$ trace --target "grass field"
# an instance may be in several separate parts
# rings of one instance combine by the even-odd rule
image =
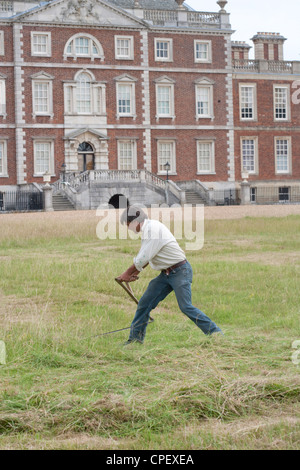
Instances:
[[[96,236],[97,218],[93,212],[72,213],[0,215],[0,340],[5,342],[7,354],[6,364],[0,365],[0,449],[13,449],[300,449],[300,366],[292,361],[292,343],[300,338],[299,313],[300,249],[300,216],[251,218],[206,221],[204,249],[186,254],[194,269],[193,302],[223,329],[225,337],[206,338],[178,309],[173,293],[153,313],[156,322],[148,326],[145,345],[120,346],[127,338],[127,331],[96,338],[92,336],[130,325],[136,306],[113,279],[130,265],[140,245],[139,241],[99,240]],[[133,286],[136,296],[140,297],[155,272],[148,268]]]

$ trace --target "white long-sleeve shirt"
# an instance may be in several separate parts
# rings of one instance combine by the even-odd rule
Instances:
[[[134,264],[138,271],[142,271],[143,268],[148,262],[152,268],[156,270],[161,270],[166,269],[186,259],[184,251],[180,247],[174,236],[165,225],[158,221],[154,220],[146,219],[143,223],[141,230],[141,239],[142,241],[141,248],[138,254],[134,259]]]

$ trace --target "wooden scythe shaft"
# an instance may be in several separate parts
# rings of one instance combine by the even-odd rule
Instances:
[[[121,281],[117,278],[115,278],[115,280],[127,293],[131,298],[137,305],[139,302],[137,298],[136,298],[133,292],[131,287],[128,282],[125,282]],[[153,322],[154,320],[150,315],[150,322]]]

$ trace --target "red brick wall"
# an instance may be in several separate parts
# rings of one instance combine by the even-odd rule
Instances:
[[[258,175],[253,175],[248,178],[251,180],[277,180],[300,179],[300,137],[298,128],[300,123],[300,105],[292,103],[292,95],[294,91],[292,87],[292,81],[282,80],[268,80],[250,79],[246,80],[236,79],[233,86],[234,104],[234,117],[235,127],[238,128],[235,132],[235,171],[237,180],[241,180],[241,159],[240,138],[249,136],[258,137],[258,149],[259,171]],[[257,121],[241,121],[239,111],[239,83],[256,83],[257,91]],[[274,137],[281,137],[291,137],[292,155],[292,175],[275,175],[275,158]],[[290,101],[291,119],[288,121],[274,121],[274,112],[273,85],[286,85],[287,83],[290,87]]]
[[[149,65],[152,67],[158,67],[165,70],[171,66],[177,66],[184,68],[207,69],[220,69],[225,68],[225,42],[223,36],[215,36],[196,34],[170,34],[163,32],[154,32],[148,34],[149,50]],[[173,62],[165,62],[155,61],[155,38],[173,39]],[[194,40],[200,40],[211,41],[212,45],[212,63],[195,63],[194,56]]]
[[[209,131],[185,130],[168,131],[166,130],[156,130],[152,132],[152,172],[157,174],[157,140],[164,138],[176,141],[176,169],[177,175],[170,175],[170,179],[177,181],[199,179],[204,182],[213,181],[227,181],[228,177],[227,156],[228,152],[227,147],[227,132],[222,130]],[[215,140],[216,175],[197,175],[197,139],[202,138]]]

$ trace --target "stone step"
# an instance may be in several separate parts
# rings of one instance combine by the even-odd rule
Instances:
[[[57,195],[53,195],[53,207],[54,211],[66,211],[75,210],[74,207],[70,201],[65,197],[60,194],[55,194]]]
[[[198,204],[206,204],[206,201],[202,198],[200,194],[195,191],[190,190],[186,190],[186,203],[195,205]]]

